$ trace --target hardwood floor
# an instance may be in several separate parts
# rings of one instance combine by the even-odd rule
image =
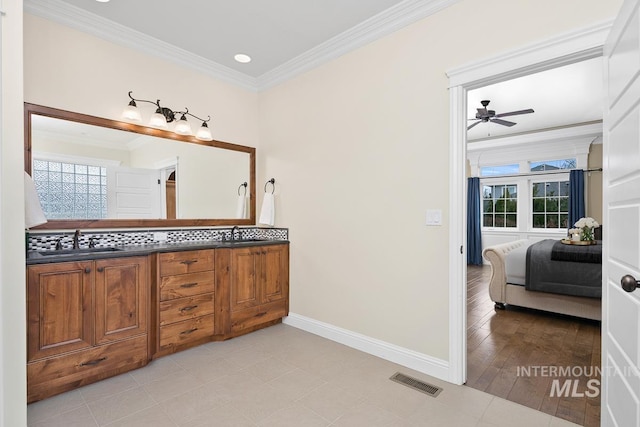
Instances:
[[[559,315],[510,306],[505,310],[495,310],[488,293],[490,266],[468,266],[467,285],[467,386],[501,397],[584,426],[600,426],[600,357],[601,351],[600,322]]]

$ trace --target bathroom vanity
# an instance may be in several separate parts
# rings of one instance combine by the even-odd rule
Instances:
[[[28,401],[32,402],[146,365],[153,359],[208,342],[229,339],[277,323],[289,312],[289,242],[281,240],[226,241],[126,247],[83,252],[65,251],[50,254],[34,251],[27,256],[27,377]]]
[[[256,222],[256,148],[222,141],[203,141],[166,131],[25,102],[25,171],[33,177],[41,198],[48,201],[47,223],[37,226],[33,236],[27,235],[27,384],[29,403],[146,365],[151,360],[211,341],[226,340],[278,322],[289,313],[289,247],[287,229],[252,227]],[[134,192],[109,183],[110,177],[136,173],[153,168],[159,175],[148,181],[153,190],[136,187]],[[99,160],[105,170],[81,163],[100,154],[109,156]],[[247,214],[237,215],[238,197],[246,197]],[[64,183],[75,182],[78,193],[64,193]],[[123,208],[115,200],[129,201]],[[95,212],[97,204],[107,212]],[[86,135],[100,135],[99,141]],[[170,183],[177,191],[168,191]],[[47,236],[46,230],[57,230]]]

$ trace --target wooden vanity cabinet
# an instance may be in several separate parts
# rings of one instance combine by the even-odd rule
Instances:
[[[149,278],[147,257],[127,257],[97,260],[33,265],[27,267],[27,372],[28,401],[31,402],[143,366],[148,362]]]
[[[277,244],[242,248],[218,249],[219,266],[225,265],[226,269],[219,273],[220,307],[219,313],[224,322],[216,331],[228,337],[240,335],[280,321],[284,317],[288,314],[289,302],[289,244]]]
[[[191,347],[212,340],[214,333],[214,302],[215,278],[214,274],[215,256],[214,249],[163,253],[158,255],[159,284],[158,289],[158,299],[159,333],[156,356],[161,356]]]

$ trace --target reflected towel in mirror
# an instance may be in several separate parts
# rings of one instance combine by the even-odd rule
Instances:
[[[273,226],[275,223],[275,205],[274,194],[270,193],[265,193],[259,219],[259,223],[268,225]]]
[[[239,219],[245,219],[246,217],[246,205],[247,199],[245,195],[239,195],[237,200],[236,213],[236,218]]]

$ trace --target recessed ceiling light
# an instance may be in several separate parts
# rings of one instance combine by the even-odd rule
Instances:
[[[95,0],[99,2],[104,2],[105,3],[111,1],[109,0]]]
[[[237,62],[242,63],[248,63],[251,61],[251,57],[248,55],[239,53],[234,56],[234,58]]]

